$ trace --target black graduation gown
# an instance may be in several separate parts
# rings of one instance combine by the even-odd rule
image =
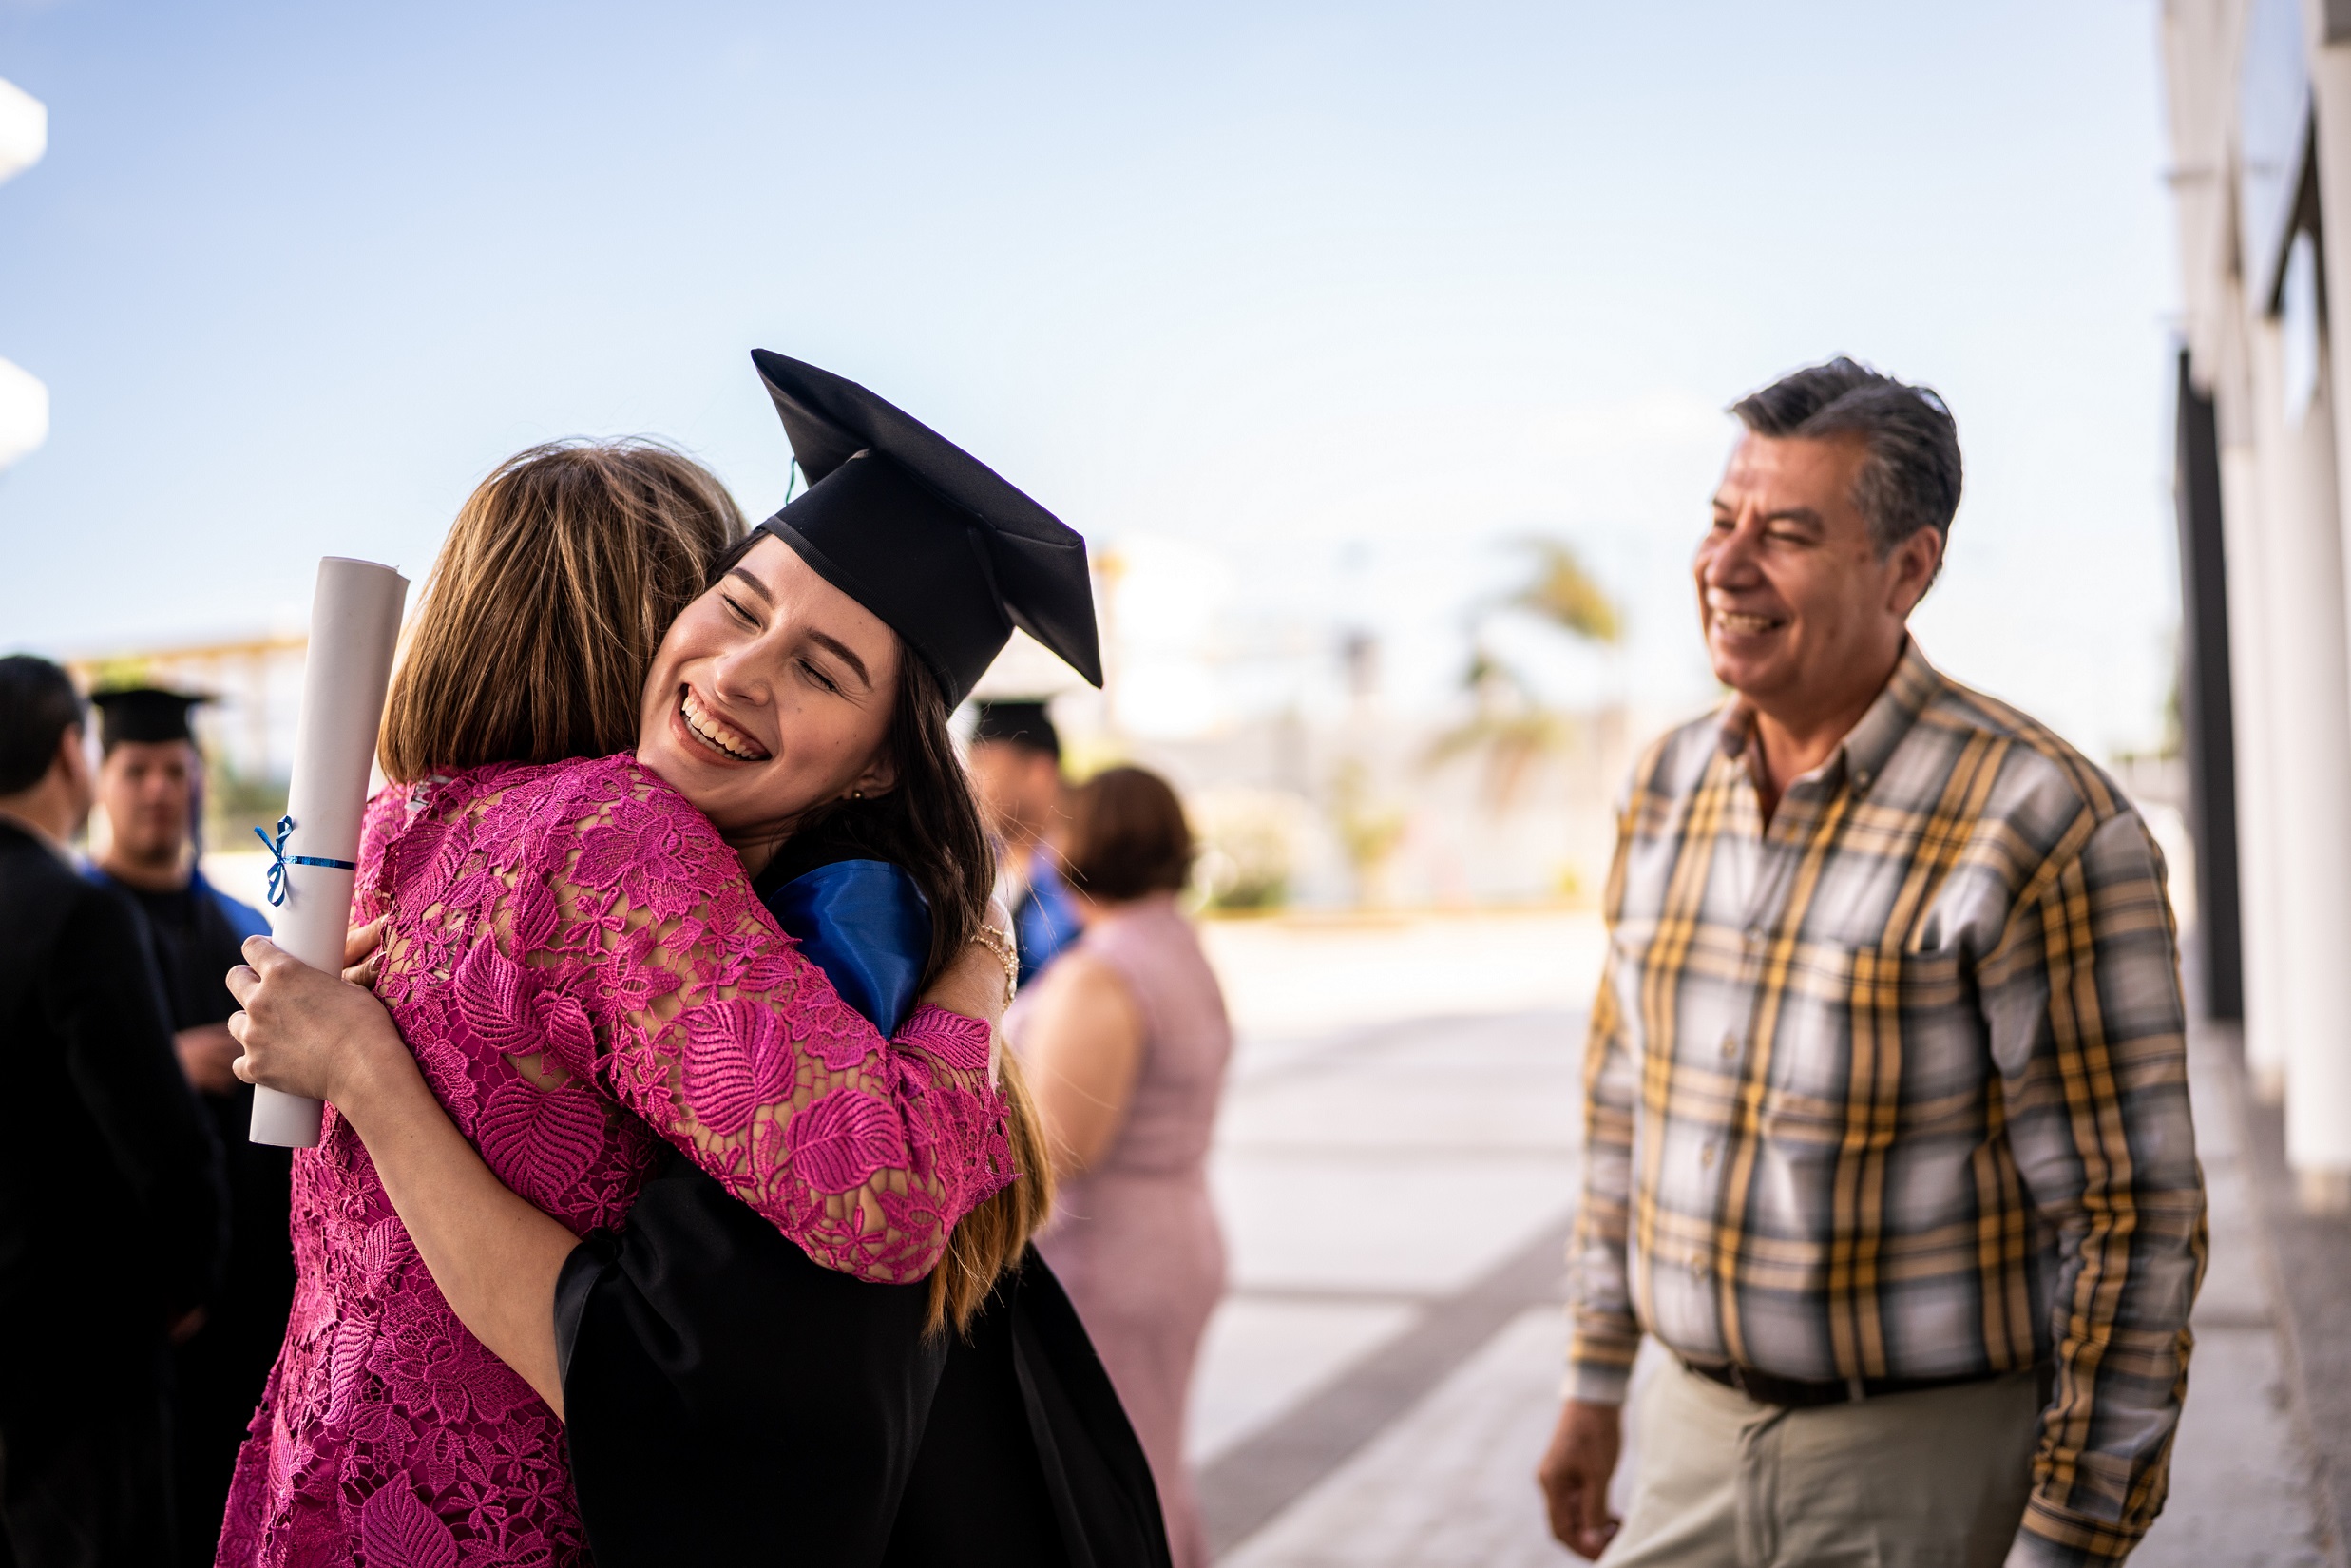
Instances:
[[[865,1568],[1167,1568],[1170,1558],[1148,1464],[1088,1338],[1049,1270],[1035,1252],[997,1289],[966,1335],[924,1333],[927,1287],[865,1284],[821,1267],[680,1157],[646,1185],[621,1233],[591,1237],[564,1264],[555,1307],[570,1459],[583,1518],[600,1568],[717,1562]],[[761,878],[761,889],[789,931],[796,925],[788,889],[842,885],[838,863],[807,846]],[[843,996],[895,1022],[900,997],[873,998],[864,976],[843,967]],[[887,920],[865,921],[870,948],[888,947]],[[814,959],[844,947],[837,928],[809,947]],[[859,902],[829,894],[828,919]]]
[[[229,1252],[221,1287],[206,1301],[203,1329],[173,1350],[173,1435],[183,1562],[209,1562],[216,1547],[237,1456],[284,1337],[296,1273],[289,1229],[291,1150],[252,1143],[249,1133],[254,1088],[239,1082],[227,1095],[199,1094],[222,1147],[230,1201]],[[174,1030],[224,1023],[237,1007],[223,978],[241,959],[242,939],[269,931],[258,912],[222,897],[197,873],[185,889],[162,894],[135,889],[96,872],[92,876],[136,902],[146,918]]]
[[[1078,1315],[1044,1260],[1031,1248],[1017,1273],[1001,1282],[965,1338],[953,1341],[883,1562],[885,1568],[1018,1568],[1066,1563],[1069,1568],[1168,1568],[1171,1560],[1157,1495],[1141,1446]]]
[[[107,1560],[169,1561],[170,1484],[163,1444],[164,1324],[209,1297],[225,1244],[219,1142],[180,1070],[140,914],[124,898],[87,882],[29,832],[0,820],[0,1074],[10,1090],[0,1100],[0,1435],[10,1516],[31,1492],[92,1502],[107,1531],[146,1543]],[[91,1423],[129,1419],[151,1410],[152,1463],[124,1430],[93,1442]],[[91,1463],[143,1473],[66,1476],[57,1467]],[[45,1559],[20,1541],[25,1561]]]

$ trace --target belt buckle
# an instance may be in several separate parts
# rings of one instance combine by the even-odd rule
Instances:
[[[1757,1403],[1763,1403],[1749,1389],[1745,1368],[1736,1360],[1725,1362],[1729,1385],[1743,1396]]]

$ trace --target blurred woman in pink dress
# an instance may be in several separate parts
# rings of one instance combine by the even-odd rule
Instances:
[[[1201,1338],[1225,1284],[1225,1251],[1204,1168],[1232,1044],[1223,995],[1192,925],[1176,906],[1195,856],[1192,837],[1176,793],[1155,774],[1122,767],[1097,775],[1073,793],[1060,851],[1084,930],[1016,1005],[1008,1025],[1029,1073],[1058,1175],[1057,1220],[1038,1242],[1080,1314],[1142,1443],[1158,1488],[1176,1568],[1204,1568],[1208,1548],[1184,1460],[1187,1398]]]

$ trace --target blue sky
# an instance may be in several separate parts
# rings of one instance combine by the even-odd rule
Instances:
[[[1170,562],[1169,655],[1207,668],[1227,712],[1290,699],[1342,623],[1378,629],[1398,701],[1435,701],[1458,670],[1467,606],[1508,574],[1507,541],[1541,531],[1576,540],[1629,607],[1634,638],[1608,665],[1553,658],[1564,697],[1601,679],[1655,707],[1706,698],[1682,569],[1730,435],[1720,407],[1783,369],[1844,349],[1940,389],[1959,415],[1970,477],[1948,572],[1918,623],[1930,655],[2102,750],[2152,739],[2168,680],[2172,603],[2166,392],[2173,272],[2153,34],[2147,0],[1889,5],[614,6],[413,3],[397,8],[0,0],[0,72],[49,105],[48,159],[0,190],[0,351],[50,385],[50,441],[0,478],[0,643],[77,653],[299,621],[317,554],[369,555],[421,571],[466,490],[504,454],[556,434],[660,432],[712,462],[755,516],[780,500],[788,453],[746,360],[756,344],[861,379],[971,448],[1096,540]]]

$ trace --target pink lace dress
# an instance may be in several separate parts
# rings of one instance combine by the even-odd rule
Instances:
[[[985,1025],[924,1007],[888,1042],[800,956],[755,898],[737,859],[703,816],[659,780],[624,756],[540,767],[496,766],[383,794],[372,807],[359,876],[361,918],[390,914],[378,989],[442,1104],[505,1183],[580,1233],[619,1224],[667,1141],[692,1157],[822,1264],[876,1282],[916,1281],[935,1267],[954,1221],[1012,1177],[1001,1102],[988,1084]],[[299,1276],[286,1338],[238,1463],[218,1558],[221,1564],[440,1568],[585,1562],[559,1420],[459,1323],[420,1261],[356,1135],[330,1109],[320,1145],[295,1157],[293,1233]]]

